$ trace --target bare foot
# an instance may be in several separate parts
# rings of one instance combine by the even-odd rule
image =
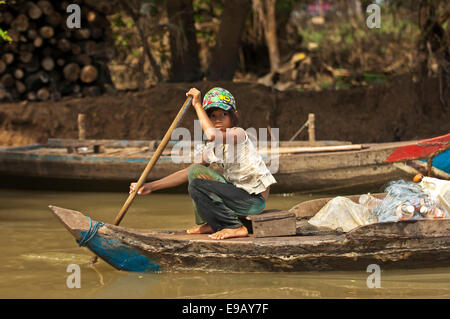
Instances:
[[[213,230],[209,224],[206,223],[194,228],[192,228],[186,231],[189,234],[209,234],[213,233]]]
[[[223,239],[237,237],[247,237],[248,235],[248,231],[246,227],[244,226],[240,226],[242,227],[231,229],[233,228],[226,228],[208,236],[212,239],[222,240]]]

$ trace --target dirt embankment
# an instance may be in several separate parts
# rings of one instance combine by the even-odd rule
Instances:
[[[213,86],[222,86],[231,91],[236,98],[241,127],[265,128],[269,125],[280,128],[280,139],[288,140],[306,120],[309,113],[316,113],[316,140],[348,140],[355,143],[372,142],[383,142],[425,138],[444,134],[450,131],[450,110],[442,108],[439,98],[439,87],[437,79],[430,79],[423,86],[413,82],[407,78],[398,78],[388,83],[371,87],[337,91],[308,92],[288,91],[273,93],[271,89],[257,84],[222,82],[174,83],[163,83],[142,92],[125,92],[93,98],[72,99],[55,102],[25,102],[0,104],[0,145],[7,146],[46,142],[47,138],[77,138],[77,113],[87,114],[87,138],[108,139],[161,139],[170,125],[185,99],[185,92],[191,87],[197,87],[204,93]],[[181,125],[193,131],[194,111],[190,109]],[[306,139],[306,131],[296,139]],[[443,91],[448,92],[449,86]]]

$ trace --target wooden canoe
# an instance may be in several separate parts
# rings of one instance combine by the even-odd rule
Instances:
[[[0,180],[11,182],[29,178],[35,179],[27,184],[38,184],[41,189],[60,181],[69,180],[71,189],[79,181],[86,182],[83,189],[85,190],[94,185],[98,191],[116,184],[121,189],[127,189],[130,182],[137,180],[157,145],[158,141],[96,140],[82,141],[88,147],[83,151],[73,152],[81,142],[76,140],[58,139],[50,139],[46,145],[37,144],[19,147],[0,148]],[[408,162],[386,162],[387,158],[398,148],[416,143],[416,141],[355,145],[348,142],[326,141],[318,141],[312,147],[301,141],[283,142],[279,144],[280,153],[276,160],[279,165],[272,165],[275,161],[270,159],[271,150],[261,153],[268,166],[275,167],[274,176],[278,182],[271,187],[271,192],[282,193],[322,191],[371,186],[379,186],[389,181],[402,178],[411,178],[416,173],[405,169],[400,165]],[[171,151],[176,142],[171,141],[150,174],[148,180],[159,179],[189,165],[191,161],[171,156]],[[93,149],[100,144],[103,149],[101,153],[94,153]],[[187,187],[183,187],[178,190],[185,193]]]
[[[308,219],[320,210],[331,198],[327,198],[304,202],[295,206],[289,210],[297,215],[297,233],[293,236],[257,238],[251,234],[244,238],[233,238],[219,241],[210,239],[205,235],[189,235],[182,231],[159,231],[132,229],[106,224],[100,228],[87,246],[94,253],[117,269],[121,270],[141,272],[200,271],[245,272],[270,272],[352,270],[366,271],[368,265],[377,263],[382,269],[394,268],[440,267],[450,265],[450,219],[434,220],[414,220],[395,222],[377,223],[358,227],[347,233],[319,229],[307,223]],[[80,240],[91,226],[89,219],[80,212],[59,207],[49,206],[56,216],[76,239]],[[349,196],[356,202],[360,196]]]

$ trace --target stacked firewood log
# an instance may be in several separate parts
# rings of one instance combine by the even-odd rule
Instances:
[[[72,0],[68,1],[54,0],[40,0],[36,1],[20,0],[7,0],[5,4],[0,4],[0,26],[11,37],[12,42],[4,41],[0,43],[0,100],[58,100],[65,96],[97,96],[112,88],[112,84],[107,67],[107,63],[115,53],[111,42],[111,32],[107,14],[111,14],[111,7],[107,1],[93,0]],[[69,28],[74,24],[67,23],[76,21],[72,15],[75,11],[67,11],[67,7],[71,4],[77,4],[81,10],[80,21],[80,28]]]

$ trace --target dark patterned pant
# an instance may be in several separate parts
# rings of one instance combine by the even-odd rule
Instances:
[[[265,208],[265,200],[261,194],[251,194],[229,182],[221,175],[215,171],[202,165],[197,164],[190,167],[188,174],[189,185],[188,190],[190,195],[193,200],[196,223],[200,225],[207,222],[215,232],[225,228],[237,228],[243,225],[237,216],[247,216],[260,213]],[[204,179],[198,176],[207,175],[214,180]]]

